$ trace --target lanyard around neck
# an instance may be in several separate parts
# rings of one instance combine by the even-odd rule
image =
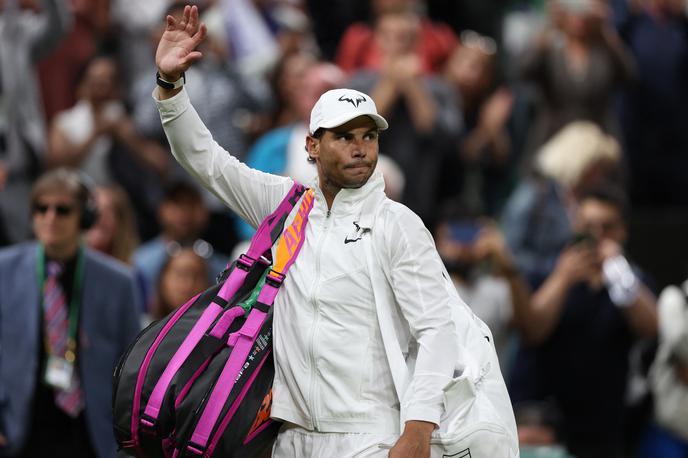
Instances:
[[[80,299],[83,284],[84,262],[84,251],[83,246],[80,246],[77,253],[77,261],[74,276],[73,288],[71,292],[71,298],[68,313],[68,336],[67,349],[64,356],[67,361],[74,362],[76,349],[76,341],[78,326],[78,320],[81,303]],[[46,277],[45,272],[46,261],[44,247],[39,243],[37,251],[37,259],[36,263],[37,273],[41,295],[43,295]]]

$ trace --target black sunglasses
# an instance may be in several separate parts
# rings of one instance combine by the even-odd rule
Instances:
[[[42,204],[35,204],[34,207],[34,213],[46,214],[50,208],[53,208],[58,216],[67,216],[71,214],[74,210],[74,206],[59,204],[52,205]]]

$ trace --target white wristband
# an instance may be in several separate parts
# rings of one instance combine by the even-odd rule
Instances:
[[[636,299],[639,287],[639,282],[628,262],[621,254],[604,260],[602,268],[604,281],[607,287],[610,298],[615,305],[619,307],[626,307],[631,305]]]

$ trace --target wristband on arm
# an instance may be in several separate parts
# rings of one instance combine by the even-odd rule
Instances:
[[[628,307],[636,300],[639,288],[639,282],[628,262],[622,255],[618,255],[609,258],[604,261],[602,265],[604,282],[607,287],[610,298],[615,305],[619,307]]]
[[[182,87],[185,83],[185,75],[186,74],[182,73],[179,79],[173,82],[167,81],[162,78],[159,72],[156,72],[156,84],[161,87],[165,89],[170,90],[176,89]]]

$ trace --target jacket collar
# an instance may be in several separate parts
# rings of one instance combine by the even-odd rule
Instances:
[[[381,172],[376,171],[361,188],[341,189],[336,195],[329,215],[336,216],[345,216],[353,214],[358,214],[360,219],[364,213],[374,213],[375,204],[385,197],[384,190],[384,181]],[[316,208],[326,214],[327,212],[327,205],[324,196],[316,178],[312,184],[316,191]],[[367,222],[371,218],[365,218]]]

